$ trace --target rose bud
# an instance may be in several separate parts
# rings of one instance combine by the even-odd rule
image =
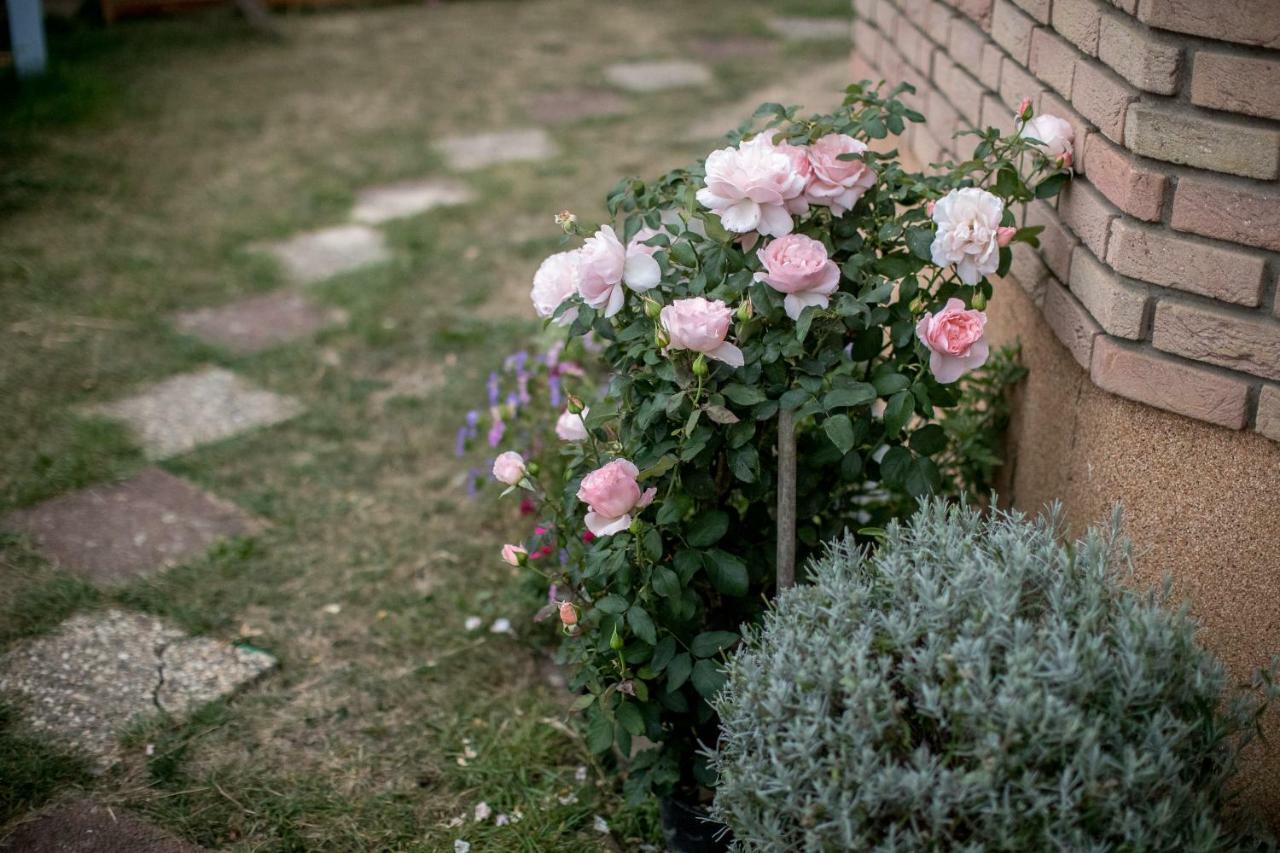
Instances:
[[[523,547],[509,543],[503,546],[501,550],[501,556],[504,562],[512,566],[519,566],[527,560],[527,551]]]
[[[559,616],[563,624],[569,628],[577,624],[579,616],[576,607],[569,601],[560,602],[559,609]]]
[[[1016,233],[1017,229],[1010,226],[1004,226],[997,229],[996,238],[997,236],[997,242],[1000,247],[1007,247]]]

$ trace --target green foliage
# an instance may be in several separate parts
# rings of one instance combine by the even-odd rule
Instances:
[[[1166,610],[1167,595],[1139,594],[1121,585],[1129,561],[1117,514],[1109,530],[1090,530],[1081,541],[1063,545],[1059,512],[1031,521],[1007,513],[990,516],[934,499],[905,524],[890,523],[884,543],[872,557],[846,537],[814,565],[814,584],[787,591],[729,664],[725,691],[714,701],[724,726],[714,764],[720,775],[715,810],[745,850],[1081,850],[1208,851],[1238,849],[1246,843],[1222,819],[1240,746],[1254,734],[1263,705],[1252,692],[1224,699],[1225,667],[1195,642],[1195,625],[1184,610]],[[1269,673],[1254,683],[1272,693]]]
[[[1003,442],[1011,414],[1010,391],[1028,372],[1019,362],[1020,347],[1005,347],[992,352],[986,365],[963,378],[964,392],[957,406],[942,412],[939,419],[939,432],[926,437],[931,446],[942,450],[937,462],[953,486],[950,496],[964,496],[974,503],[985,501],[994,487],[996,470],[1003,464]],[[921,437],[922,430],[913,435],[913,442]]]

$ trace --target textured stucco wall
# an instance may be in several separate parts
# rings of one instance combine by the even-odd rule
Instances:
[[[1280,652],[1280,445],[1258,434],[1227,429],[1153,408],[1100,391],[1049,329],[1042,314],[1012,278],[998,283],[988,309],[992,343],[1022,342],[1023,361],[1031,372],[1017,393],[1001,497],[1023,511],[1034,512],[1058,498],[1075,530],[1107,517],[1114,502],[1122,501],[1138,557],[1136,583],[1145,587],[1158,584],[1166,574],[1174,579],[1176,595],[1191,601],[1206,644],[1224,659],[1239,682]],[[1272,710],[1265,724],[1270,744],[1255,744],[1245,765],[1249,786],[1245,799],[1280,827],[1280,710]]]

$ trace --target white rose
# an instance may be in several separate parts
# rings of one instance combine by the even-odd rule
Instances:
[[[1025,124],[1020,132],[1021,137],[1037,140],[1046,157],[1052,160],[1060,160],[1071,153],[1074,139],[1074,129],[1067,121],[1054,115],[1043,114],[1035,117]]]
[[[589,413],[589,408],[584,408],[580,414],[576,414],[567,410],[560,415],[555,426],[555,431],[558,437],[564,441],[574,442],[586,440],[588,435],[585,425],[585,418]]]
[[[999,264],[999,232],[1004,203],[997,197],[979,188],[955,189],[935,205],[932,218],[937,225],[937,233],[931,245],[932,261],[939,267],[954,265],[961,281],[968,285],[976,284],[985,276],[995,272]]]
[[[575,250],[554,254],[545,259],[535,273],[530,297],[538,317],[551,318],[560,304],[577,292],[579,279],[579,252]],[[571,308],[554,321],[559,325],[569,325],[576,318],[577,308]]]

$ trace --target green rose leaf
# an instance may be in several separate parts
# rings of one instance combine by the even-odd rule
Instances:
[[[657,644],[656,628],[649,614],[637,605],[631,607],[627,612],[627,621],[637,637],[650,645]]]
[[[732,383],[720,389],[722,394],[727,398],[738,405],[749,406],[763,402],[766,398],[765,394],[760,389],[736,383]]]
[[[688,528],[686,538],[691,546],[700,548],[712,545],[719,541],[728,530],[729,520],[727,513],[719,510],[711,510],[704,513],[695,518]]]
[[[855,441],[852,423],[847,415],[841,414],[829,416],[824,422],[824,429],[828,437],[842,454],[848,453],[854,446]]]
[[[612,722],[601,714],[597,714],[587,727],[587,746],[593,754],[605,753],[612,745],[614,738],[614,730]]]
[[[629,603],[625,599],[618,595],[614,594],[610,594],[605,596],[596,602],[596,608],[606,613],[615,614],[620,614],[625,612],[629,608]]]
[[[721,670],[718,663],[708,658],[697,662],[693,668],[692,677],[692,683],[699,694],[707,699],[713,698],[725,684],[726,677]]]
[[[690,655],[684,652],[680,652],[673,657],[667,667],[666,691],[670,693],[678,690],[689,678],[693,664]]]
[[[644,722],[638,707],[631,702],[623,701],[615,711],[615,715],[620,725],[632,736],[640,736],[644,731]]]
[[[723,594],[739,597],[746,595],[749,585],[749,576],[745,564],[732,555],[718,549],[711,549],[704,554],[705,567],[714,587]]]
[[[698,658],[709,658],[730,647],[740,639],[740,635],[736,632],[726,631],[708,631],[700,634],[693,639],[690,647],[694,656]]]
[[[874,386],[868,383],[857,382],[848,387],[836,388],[826,394],[822,400],[827,410],[838,408],[844,408],[867,404],[875,400],[878,395]]]
[[[890,436],[896,435],[903,427],[911,416],[913,409],[913,398],[909,391],[903,390],[896,393],[890,398],[884,413],[884,419],[886,434]]]

